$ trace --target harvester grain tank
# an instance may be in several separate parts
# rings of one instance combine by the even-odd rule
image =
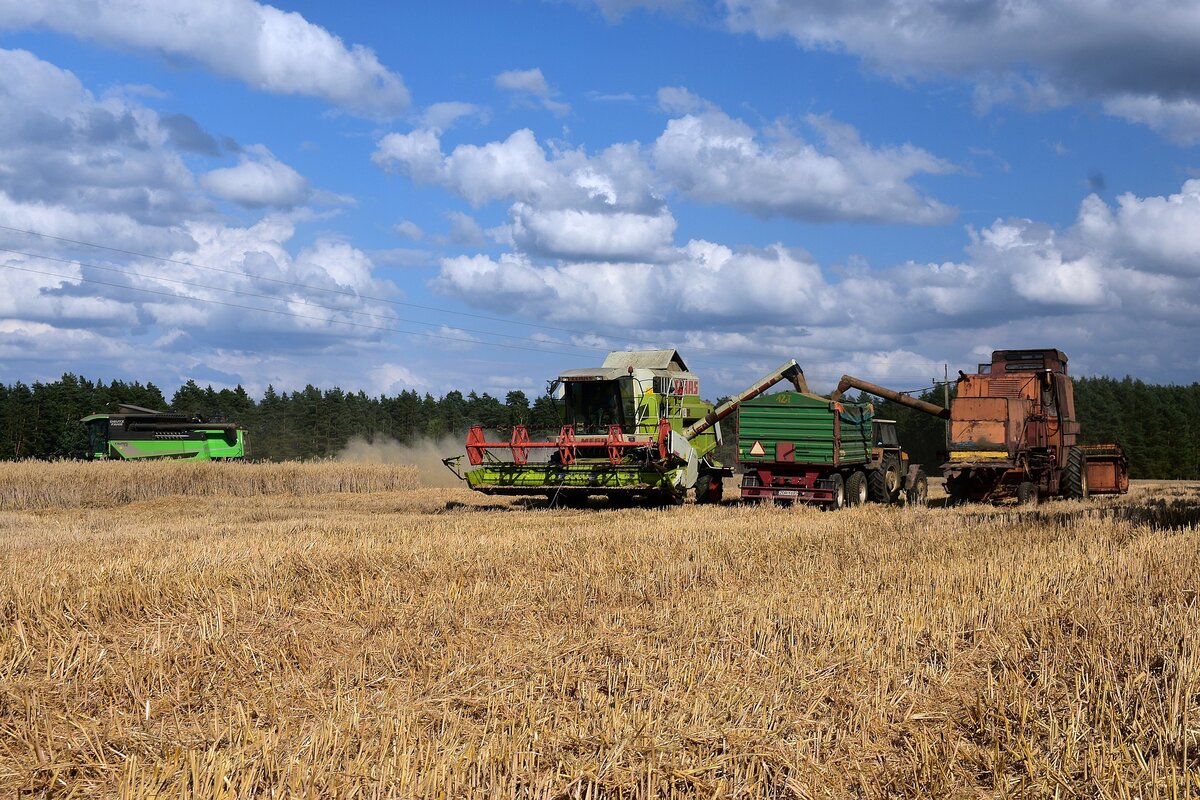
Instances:
[[[445,459],[445,463],[474,490],[490,494],[541,495],[558,504],[580,504],[592,495],[604,495],[619,505],[633,500],[678,501],[692,488],[700,502],[720,501],[722,478],[733,474],[710,457],[722,440],[720,422],[741,404],[786,379],[800,391],[808,391],[801,368],[794,360],[788,361],[733,398],[716,407],[700,398],[700,381],[675,350],[610,352],[601,367],[565,371],[550,385],[562,418],[562,426],[555,438],[533,441],[526,426],[515,425],[508,440],[489,441],[482,426],[471,427],[466,440],[466,458],[471,468],[461,472],[461,456]]]
[[[977,374],[960,374],[956,395],[948,410],[894,392],[848,375],[843,377],[832,397],[840,397],[847,389],[855,388],[949,420],[950,424],[947,460],[942,466],[951,502],[986,501],[1016,497],[1019,502],[1035,502],[1041,497],[1085,498],[1090,494],[1114,494],[1128,491],[1128,462],[1122,449],[1116,444],[1081,446],[1078,442],[1080,427],[1075,417],[1073,383],[1067,372],[1067,356],[1057,349],[995,350],[990,363],[979,365]]]
[[[928,479],[918,465],[912,464],[898,442],[894,421],[876,419],[873,404],[844,402],[804,392],[783,391],[746,402],[738,410],[738,465],[742,472],[741,494],[743,499],[781,503],[807,503],[832,508],[862,504],[869,499],[883,503],[898,502],[903,492],[911,503],[924,504],[928,494]]]
[[[87,459],[92,460],[133,460],[156,459],[223,460],[244,458],[246,451],[245,430],[232,423],[205,422],[202,418],[122,404],[116,414],[93,414],[82,419],[87,431],[88,442]]]

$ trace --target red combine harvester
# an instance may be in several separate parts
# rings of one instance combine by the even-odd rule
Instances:
[[[1015,498],[1022,503],[1036,502],[1040,497],[1057,496],[1082,499],[1092,494],[1117,494],[1129,491],[1128,460],[1119,444],[1083,446],[1078,443],[1080,428],[1075,415],[1073,383],[1067,372],[1067,355],[1056,349],[993,351],[991,363],[979,365],[976,375],[959,374],[956,396],[947,410],[849,376],[844,376],[832,396],[837,399],[850,387],[950,420],[949,451],[942,467],[951,503]]]

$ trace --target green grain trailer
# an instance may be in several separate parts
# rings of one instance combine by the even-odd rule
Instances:
[[[904,490],[910,502],[924,502],[927,495],[927,479],[916,465],[910,465],[895,436],[894,422],[875,419],[873,404],[836,401],[809,393],[786,391],[759,397],[742,404],[737,413],[737,460],[743,474],[741,492],[743,499],[790,503],[803,502],[836,508],[863,503],[870,497],[879,502],[895,502]]]
[[[88,460],[133,460],[154,459],[223,460],[243,458],[246,454],[245,431],[234,424],[207,422],[198,417],[162,412],[130,405],[120,405],[118,414],[93,414],[82,419],[88,433]]]

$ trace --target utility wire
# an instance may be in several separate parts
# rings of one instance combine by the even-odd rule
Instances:
[[[361,294],[357,292],[256,275],[242,271],[198,264],[193,262],[160,256],[79,240],[47,234],[37,231],[0,225],[0,230],[29,235],[69,244],[104,250],[131,256],[258,280],[301,289],[331,293],[371,301],[508,324],[554,331],[580,336],[595,336],[645,345],[649,340],[613,334],[601,334],[542,324],[525,322],[426,305]],[[759,355],[754,353],[698,346],[689,346],[693,349],[744,357]]]
[[[45,260],[110,272],[122,275],[190,287],[279,302],[297,302],[304,305],[337,313],[360,315],[395,322],[434,326],[445,324],[404,318],[360,310],[346,309],[311,302],[305,299],[295,299],[216,286],[119,269],[114,267],[0,247],[0,251]],[[445,326],[457,331],[487,335],[527,342],[553,344],[597,352],[607,353],[608,349],[582,345],[547,342],[541,340],[490,331],[452,326]],[[181,295],[174,296],[203,301],[205,299]],[[127,286],[133,290],[138,287]]]
[[[70,281],[78,281],[115,288],[135,291],[182,300],[213,304],[225,307],[297,318],[361,328],[456,342],[460,343],[559,355],[578,358],[581,354],[525,346],[484,341],[468,338],[453,337],[417,331],[412,331],[345,320],[300,314],[281,310],[256,307],[226,302],[209,298],[201,298],[87,278],[45,271],[9,264],[0,264],[3,268],[58,278]]]
[[[647,339],[586,331],[536,323],[532,323],[367,295],[352,291],[257,275],[239,270],[216,267],[99,244],[0,224],[0,230],[40,237],[49,240],[173,264],[301,289],[330,293],[363,300],[512,325],[559,332],[579,336],[592,336],[644,345],[662,346]],[[688,350],[742,358],[762,358],[764,353],[724,349],[688,343]],[[538,340],[495,332],[455,327],[460,330],[522,341]],[[563,343],[563,346],[600,352],[608,352],[603,348]],[[903,362],[904,366],[937,367],[934,363]],[[806,360],[808,364],[836,365],[843,362]],[[28,256],[64,261],[53,257],[8,250]],[[414,324],[430,325],[435,324],[413,320],[401,320]],[[318,304],[305,302],[314,307],[329,308]],[[166,279],[142,275],[147,278],[158,280]],[[338,310],[344,313],[367,313]],[[215,287],[200,287],[221,291]],[[98,265],[88,265],[103,270]]]

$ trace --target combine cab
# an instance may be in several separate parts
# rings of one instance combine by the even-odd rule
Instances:
[[[716,502],[721,498],[722,478],[733,474],[710,457],[722,439],[719,422],[743,401],[759,394],[785,378],[806,390],[802,371],[795,361],[788,362],[736,397],[716,408],[700,398],[700,381],[675,350],[611,352],[600,368],[565,371],[550,386],[562,416],[562,427],[554,439],[533,440],[525,426],[515,426],[508,441],[489,441],[482,426],[471,427],[466,443],[466,457],[471,469],[461,471],[461,456],[445,459],[445,463],[473,489],[487,494],[542,495],[554,503],[579,505],[592,495],[604,495],[617,505],[635,501],[676,502],[693,488],[699,501]]]
[[[83,418],[88,438],[87,459],[94,460],[189,459],[194,460],[222,460],[243,458],[246,452],[245,431],[231,423],[208,423],[197,417],[162,412],[130,405],[120,405],[118,414],[94,414]]]

